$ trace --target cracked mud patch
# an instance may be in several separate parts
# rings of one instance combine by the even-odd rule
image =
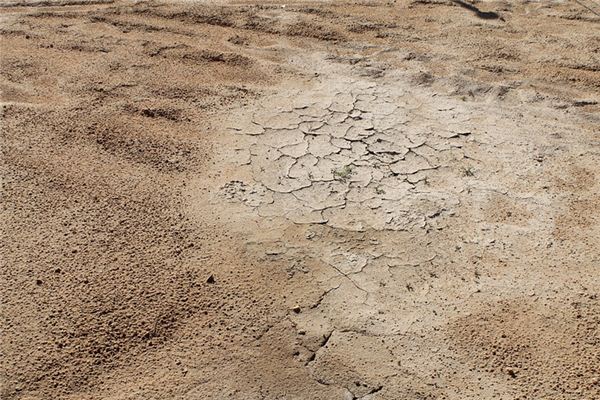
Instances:
[[[595,305],[598,281],[591,268],[595,261],[589,250],[599,238],[596,217],[580,213],[590,209],[588,189],[597,200],[597,183],[584,172],[599,159],[591,125],[566,117],[546,129],[544,136],[536,134],[536,116],[540,111],[471,102],[413,86],[405,74],[389,72],[376,80],[363,77],[359,67],[342,67],[329,63],[325,55],[316,53],[307,65],[320,65],[316,77],[282,89],[248,107],[238,109],[233,119],[226,119],[218,142],[220,187],[211,189],[207,207],[233,230],[245,232],[253,244],[272,243],[277,249],[265,253],[291,266],[290,318],[297,330],[300,349],[294,354],[319,384],[343,390],[348,398],[397,398],[404,396],[434,396],[492,398],[503,392],[522,399],[532,395],[530,386],[540,387],[536,394],[558,398],[569,392],[573,374],[553,386],[542,381],[551,370],[517,377],[511,366],[487,367],[498,354],[495,344],[480,342],[482,364],[469,360],[468,342],[482,339],[456,339],[463,329],[449,330],[447,324],[471,324],[484,301],[526,296],[527,301],[548,301],[562,310],[559,299],[551,294],[565,290],[558,270],[547,271],[548,265],[565,265],[567,252],[575,246],[581,251],[575,279]],[[582,155],[573,174],[587,189],[577,202],[558,189],[551,169],[574,152]],[[558,355],[561,363],[580,358],[583,364],[595,357],[578,342],[572,350]],[[592,371],[587,368],[574,393],[597,394]],[[515,368],[538,369],[538,358],[515,358]],[[533,337],[517,336],[514,352],[534,346]],[[573,226],[586,240],[577,244],[564,228]],[[499,331],[505,319],[471,332]],[[459,384],[484,376],[493,384]],[[313,295],[302,291],[309,283],[322,288]],[[406,384],[407,376],[420,376],[418,383]]]
[[[593,215],[582,215],[581,210],[589,210],[588,189],[597,200],[597,182],[584,172],[599,159],[592,126],[582,120],[565,116],[553,125],[544,125],[545,135],[536,133],[538,113],[552,114],[551,108],[527,110],[496,103],[471,102],[415,85],[406,73],[390,71],[376,78],[365,77],[360,66],[338,66],[324,53],[313,53],[311,61],[292,59],[294,63],[316,71],[316,77],[290,84],[248,107],[241,108],[224,121],[218,144],[220,185],[210,190],[207,206],[231,229],[243,231],[253,243],[273,243],[277,249],[266,254],[290,265],[290,318],[298,332],[298,347],[295,357],[319,384],[340,389],[347,398],[436,398],[494,398],[503,392],[520,399],[533,395],[530,386],[540,388],[534,394],[567,399],[570,393],[597,394],[589,367],[572,392],[573,374],[553,385],[542,380],[552,371],[517,375],[517,369],[539,370],[538,358],[515,356],[514,366],[488,367],[496,357],[509,357],[496,352],[496,345],[481,338],[462,339],[462,328],[446,327],[474,323],[473,313],[486,313],[480,302],[523,297],[529,302],[547,301],[563,310],[555,294],[562,291],[561,271],[553,270],[549,279],[548,265],[564,265],[569,247],[582,249],[575,279],[595,305],[598,281],[589,267],[595,263],[588,251],[598,239],[598,224]],[[573,174],[587,189],[576,203],[570,194],[557,189],[553,168],[575,152],[582,155]],[[580,342],[571,350],[558,355],[557,363],[580,358],[584,365],[597,356]],[[510,353],[537,346],[529,336],[517,336],[514,349],[500,350]],[[586,242],[576,244],[562,226],[576,227]],[[474,336],[483,331],[499,332],[507,321],[500,319],[492,326],[471,331]],[[470,341],[478,342],[485,352],[471,356]],[[322,288],[313,295],[302,292],[308,283]],[[463,384],[486,376],[490,384]],[[481,365],[468,357],[483,358]],[[406,383],[410,376],[420,379]]]
[[[409,230],[415,227],[432,229],[436,218],[452,214],[454,206],[459,205],[458,194],[471,186],[457,175],[456,164],[467,158],[464,148],[477,141],[471,135],[477,128],[477,116],[469,115],[461,104],[416,93],[404,94],[407,87],[400,82],[383,85],[373,81],[351,79],[343,80],[336,77],[300,90],[288,91],[269,98],[268,102],[258,104],[258,110],[239,110],[242,117],[228,123],[229,130],[240,137],[233,139],[238,153],[228,159],[241,165],[248,165],[252,172],[254,188],[264,194],[253,207],[258,215],[265,217],[285,216],[293,222],[322,223],[335,228],[354,230]],[[430,184],[444,180],[442,186]]]

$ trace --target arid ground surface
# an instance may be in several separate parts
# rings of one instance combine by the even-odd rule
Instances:
[[[574,1],[455,1],[202,3],[2,1],[0,63],[2,161],[0,398],[8,399],[600,399],[600,18]]]

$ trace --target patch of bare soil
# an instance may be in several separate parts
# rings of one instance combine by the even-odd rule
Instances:
[[[600,397],[600,258],[600,128],[600,18],[576,2],[432,1],[293,3],[176,3],[108,1],[0,2],[0,67],[2,163],[1,283],[2,319],[0,399],[513,399],[594,399]]]

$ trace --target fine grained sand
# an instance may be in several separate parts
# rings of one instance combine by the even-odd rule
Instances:
[[[589,399],[600,397],[600,220],[600,140],[600,18],[574,2],[477,2],[474,8],[456,1],[410,1],[359,3],[238,3],[4,2],[1,10],[0,85],[2,100],[2,341],[2,399]]]

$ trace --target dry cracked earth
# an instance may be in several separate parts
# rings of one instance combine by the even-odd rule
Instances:
[[[0,66],[2,161],[1,285],[1,399],[11,399],[588,399],[600,399],[600,19],[594,1],[500,1],[246,2],[2,1],[0,9]]]

